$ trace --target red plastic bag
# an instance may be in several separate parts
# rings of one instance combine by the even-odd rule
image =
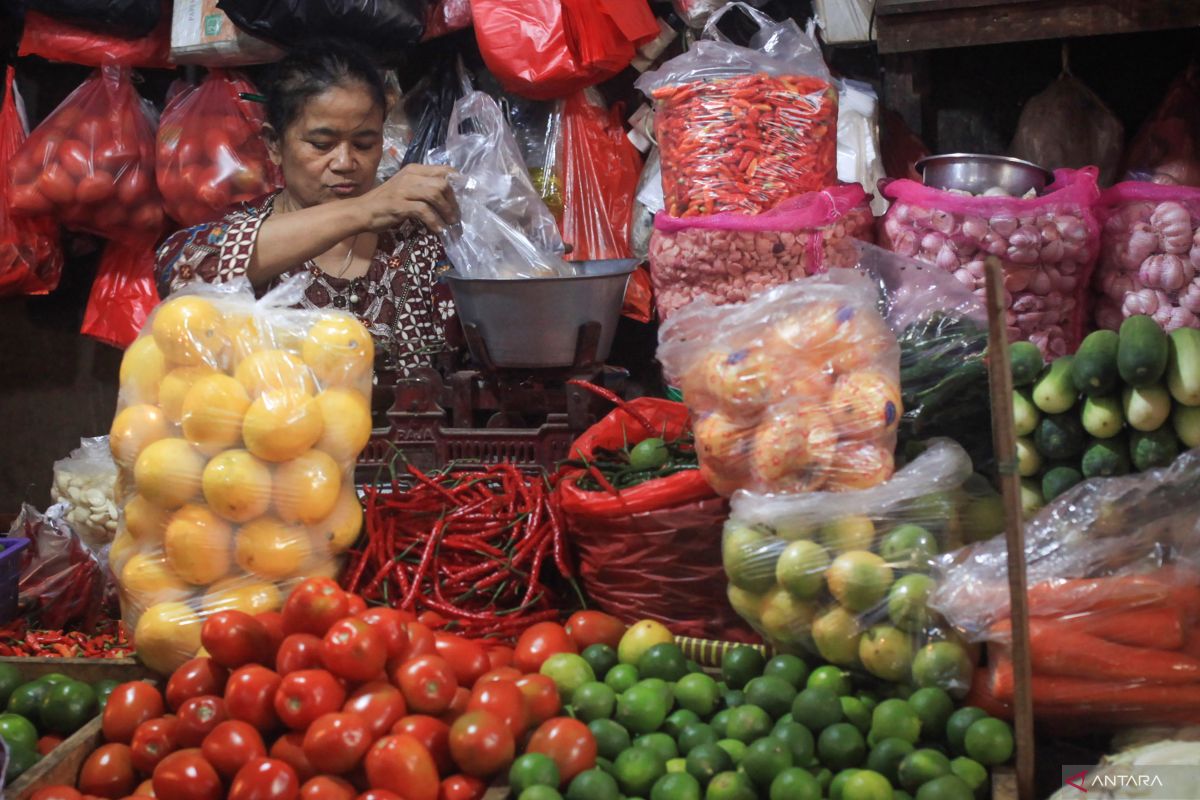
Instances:
[[[651,276],[645,265],[639,265],[632,274],[626,288],[622,310],[622,315],[641,323],[649,323],[653,320],[654,297]]]
[[[422,41],[433,39],[471,26],[472,22],[471,0],[436,0],[431,7],[426,22]]]
[[[658,23],[645,0],[527,0],[517,3],[506,0],[472,0],[472,15],[480,51],[488,67],[507,91],[534,99],[551,99],[565,96],[614,76],[631,62],[639,45],[660,35]]]
[[[11,184],[4,180],[0,185],[0,296],[12,296],[25,294],[45,294],[57,287],[62,271],[63,258],[58,239],[58,226],[48,217],[14,218],[11,208]],[[6,68],[3,103],[0,107],[0,163],[8,163],[26,139],[24,112],[16,92],[14,67],[10,65]]]
[[[580,578],[590,598],[599,608],[629,623],[646,618],[660,620],[679,635],[749,642],[755,638],[728,604],[723,592],[713,590],[724,583],[720,541],[729,506],[708,485],[697,469],[649,481],[614,494],[582,490],[576,483],[583,471],[566,472],[556,486],[569,537],[580,559]],[[646,418],[655,434],[674,439],[689,428],[688,409],[682,404],[656,398],[638,398],[613,411],[582,434],[571,447],[571,458],[592,458],[597,447],[616,449],[646,437],[648,432],[633,414]]]
[[[27,12],[19,48],[19,56],[35,55],[51,60],[97,67],[110,64],[134,68],[174,68],[169,58],[171,17],[169,10],[163,13],[160,22],[150,34],[140,38],[128,39],[89,30],[31,10]]]
[[[136,339],[150,313],[160,300],[154,282],[155,250],[152,240],[127,245],[110,241],[105,247],[95,279],[92,286],[81,329],[81,333],[123,349]]]
[[[106,66],[87,79],[35,130],[10,163],[8,175],[13,184],[12,207],[17,213],[35,216],[51,214],[69,228],[109,238],[133,240],[158,237],[164,221],[161,199],[154,181],[154,129],[151,117],[132,85],[128,69]]]
[[[282,181],[261,137],[261,131],[265,118],[261,104],[241,99],[240,93],[256,93],[254,86],[240,74],[214,70],[197,88],[177,94],[163,112],[157,135],[156,181],[163,198],[166,213],[187,227],[221,218],[231,205],[256,199],[279,187]]]
[[[1193,64],[1173,81],[1158,108],[1143,125],[1131,143],[1127,152],[1125,168],[1131,179],[1148,178],[1158,183],[1200,186],[1200,66]]]

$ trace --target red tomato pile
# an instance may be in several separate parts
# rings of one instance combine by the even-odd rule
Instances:
[[[157,141],[157,183],[169,216],[188,226],[220,218],[230,206],[262,197],[279,185],[277,169],[270,159],[261,135],[264,118],[261,106],[238,96],[243,93],[255,94],[256,90],[250,82],[237,74],[214,70],[198,87],[180,93],[169,102],[161,118]]]
[[[312,578],[298,585],[281,611],[251,615],[238,611],[219,612],[204,622],[201,639],[208,656],[194,658],[175,671],[162,692],[146,682],[128,682],[114,690],[102,715],[106,743],[85,761],[77,787],[51,786],[38,790],[32,800],[79,800],[83,798],[199,800],[480,800],[492,778],[504,774],[520,752],[541,752],[556,762],[564,783],[596,763],[597,743],[585,723],[558,715],[562,707],[554,681],[536,671],[555,652],[577,652],[596,642],[616,643],[625,626],[599,612],[580,612],[564,626],[542,622],[525,631],[513,648],[472,641],[432,629],[407,612],[381,607],[367,608],[328,579]]]
[[[15,213],[37,216],[52,215],[71,228],[119,239],[140,238],[141,234],[158,235],[165,218],[154,178],[154,128],[131,81],[129,71],[107,66],[86,80],[34,132],[11,160],[8,176],[12,183],[11,202]]]

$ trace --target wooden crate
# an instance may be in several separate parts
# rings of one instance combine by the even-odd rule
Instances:
[[[47,674],[56,673],[66,674],[70,677],[90,684],[103,680],[113,679],[120,682],[157,677],[154,673],[134,658],[93,659],[81,658],[5,657],[0,657],[0,663],[10,664],[16,667],[24,680],[35,680]]]

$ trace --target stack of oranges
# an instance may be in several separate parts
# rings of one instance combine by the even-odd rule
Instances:
[[[120,470],[118,488],[123,514],[109,560],[120,585],[124,618],[134,632],[138,651],[149,666],[166,674],[199,650],[202,619],[220,610],[235,609],[253,613],[278,609],[291,586],[302,577],[336,575],[341,554],[357,540],[363,518],[351,471],[372,430],[369,398],[374,352],[370,333],[353,317],[339,312],[307,312],[263,307],[247,294],[185,294],[162,303],[124,357],[120,369],[120,401],[110,434],[111,451]]]

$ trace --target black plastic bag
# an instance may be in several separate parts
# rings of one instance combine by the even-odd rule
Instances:
[[[412,90],[404,95],[403,106],[410,123],[412,136],[403,160],[402,165],[425,163],[430,152],[445,144],[451,114],[456,101],[474,89],[471,78],[460,59],[447,57],[440,60]]]
[[[162,11],[161,0],[28,0],[27,7],[51,17],[75,24],[86,29],[128,38],[138,38],[148,35],[159,23]]]
[[[226,13],[237,26],[254,35],[286,47],[294,46],[315,38],[344,38],[375,51],[377,56],[393,52],[397,45],[416,43],[421,40],[429,8],[429,0],[218,0],[217,7]]]

